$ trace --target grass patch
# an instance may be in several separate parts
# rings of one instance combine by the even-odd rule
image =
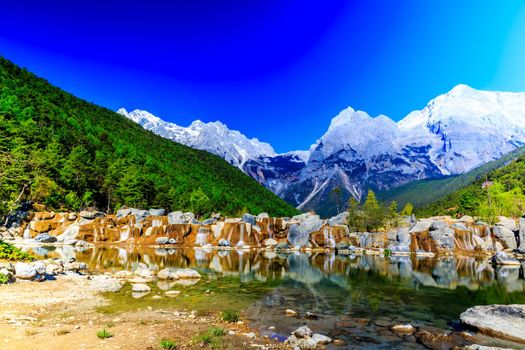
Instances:
[[[3,274],[0,274],[0,284],[6,284],[10,281],[9,277]]]
[[[240,314],[238,311],[232,310],[226,310],[221,313],[221,319],[226,322],[235,323],[239,321],[240,319]]]
[[[19,261],[32,261],[36,259],[33,256],[23,251],[16,247],[11,244],[4,241],[0,240],[0,260]]]
[[[175,341],[164,339],[159,342],[159,345],[161,349],[169,350],[173,350],[176,349],[176,345]]]
[[[102,329],[97,332],[97,337],[101,339],[105,339],[113,337],[113,334],[106,330],[107,329]]]
[[[201,344],[201,346],[209,346],[214,349],[222,348],[222,343],[223,339],[222,338],[226,333],[225,329],[213,326],[208,328],[206,332],[199,334],[192,339],[195,344]]]

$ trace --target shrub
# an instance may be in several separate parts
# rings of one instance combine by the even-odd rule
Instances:
[[[234,323],[239,321],[240,317],[240,313],[238,311],[232,310],[227,310],[221,313],[221,319],[226,322]]]
[[[31,261],[36,259],[29,254],[10,244],[4,241],[0,240],[0,260],[23,261]]]
[[[170,340],[161,340],[159,344],[161,349],[172,350],[176,349],[176,344],[174,341]]]
[[[97,331],[97,337],[101,339],[105,339],[110,338],[114,335],[110,333],[110,332],[105,329],[104,329]]]
[[[223,328],[213,326],[209,327],[207,331],[198,335],[193,338],[193,342],[197,344],[201,344],[203,346],[209,345],[215,349],[221,347],[222,341],[221,337],[227,333]]]
[[[0,284],[7,284],[9,281],[10,280],[9,277],[3,274],[0,274]]]

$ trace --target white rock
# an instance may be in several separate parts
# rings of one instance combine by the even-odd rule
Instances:
[[[132,292],[135,292],[142,293],[151,291],[151,289],[148,285],[144,284],[137,283],[139,284],[133,284],[132,287]]]
[[[316,344],[320,344],[324,345],[328,344],[332,342],[332,339],[324,335],[319,334],[315,333],[317,334],[313,334],[312,339]]]

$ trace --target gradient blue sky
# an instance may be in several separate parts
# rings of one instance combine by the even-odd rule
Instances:
[[[196,118],[206,121],[221,120],[231,128],[270,143],[280,152],[306,148],[325,132],[332,117],[348,105],[373,115],[385,114],[397,121],[412,110],[422,108],[430,99],[462,82],[478,89],[525,91],[525,8],[523,1],[338,1],[263,1],[259,0],[185,1],[62,1],[17,1],[3,2],[0,17],[0,54],[25,67],[75,95],[115,110],[120,107],[145,109],[165,119],[186,126]]]

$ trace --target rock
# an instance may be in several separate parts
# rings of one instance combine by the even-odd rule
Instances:
[[[343,225],[347,225],[348,223],[349,212],[345,211],[329,219],[328,218],[328,223],[330,226]]]
[[[148,213],[152,216],[164,216],[165,214],[165,210],[163,209],[149,209]]]
[[[60,274],[64,272],[64,269],[62,264],[61,264],[52,263],[47,265],[45,270],[45,274],[53,276]]]
[[[249,332],[251,333],[243,333],[244,336],[250,339],[255,339],[257,337],[255,333],[253,332]]]
[[[189,223],[193,222],[195,219],[195,214],[191,212],[187,212],[183,214],[183,217],[186,222]]]
[[[275,239],[269,238],[267,239],[266,239],[262,242],[263,246],[269,247],[273,247],[277,245],[278,243]]]
[[[244,213],[242,217],[242,221],[251,224],[253,226],[257,225],[256,224],[256,217],[253,215],[248,213]]]
[[[57,237],[49,235],[48,233],[41,233],[34,238],[37,242],[42,243],[53,243],[57,242]]]
[[[37,261],[32,264],[33,266],[33,267],[37,273],[37,274],[44,275],[46,272],[46,265],[41,261]]]
[[[89,284],[90,289],[94,290],[95,292],[100,293],[116,292],[120,291],[122,287],[122,283],[118,280],[109,276],[103,275],[96,275],[91,277]]]
[[[285,309],[285,314],[288,316],[296,316],[297,314],[297,312],[296,311],[291,309],[287,309],[286,311]]]
[[[435,220],[437,221],[432,221],[431,225],[429,229],[432,230],[436,230],[441,229],[449,226],[447,224],[444,220]]]
[[[409,233],[417,233],[424,232],[430,230],[431,224],[432,226],[433,221],[429,219],[420,219],[422,220],[418,220],[415,225],[411,228],[410,227]]]
[[[458,221],[466,223],[473,223],[474,221],[473,217],[471,216],[466,215],[462,216],[459,220],[458,218]]]
[[[307,326],[303,326],[296,329],[296,330],[291,333],[298,338],[307,338],[312,337],[313,333],[309,327]]]
[[[133,284],[132,287],[132,292],[143,293],[151,291],[151,289],[147,284],[143,284],[139,283],[137,284]]]
[[[168,223],[171,224],[184,224],[186,223],[183,212],[179,211],[174,211],[176,212],[170,212],[168,215]]]
[[[257,221],[263,221],[265,219],[269,218],[269,214],[267,213],[261,213],[257,215],[256,220]]]
[[[313,350],[317,348],[317,343],[311,338],[306,338],[304,339],[299,339],[295,344],[299,349],[304,350]]]
[[[346,344],[344,340],[339,339],[335,339],[334,341],[333,339],[333,344],[336,346],[344,346]]]
[[[505,248],[512,249],[516,249],[517,247],[517,241],[514,232],[503,226],[494,226],[493,229],[494,236],[500,240]]]
[[[201,278],[200,274],[196,271],[192,269],[177,269],[173,275],[175,279],[197,279]]]
[[[476,306],[468,309],[460,315],[461,322],[467,325],[475,328],[482,333],[497,337],[524,343],[525,341],[525,305],[487,305],[483,306]]]
[[[165,280],[169,279],[173,279],[174,276],[173,275],[170,270],[171,269],[166,268],[161,270],[157,273],[157,277],[160,279],[164,279]]]
[[[495,264],[500,265],[507,265],[520,266],[520,262],[506,253],[502,252],[497,252],[492,258],[492,260]]]
[[[498,347],[486,346],[475,344],[471,344],[473,345],[469,345],[462,348],[464,350],[513,350],[510,348],[504,348]]]
[[[116,214],[116,217],[117,219],[122,218],[126,216],[131,215],[131,209],[127,208],[122,208],[124,209],[119,209]]]
[[[168,296],[173,296],[180,295],[181,293],[181,291],[173,290],[169,290],[171,291],[167,291],[164,293]]]
[[[204,225],[212,225],[216,223],[217,221],[218,220],[214,218],[210,218],[205,220],[201,223]]]
[[[223,238],[221,238],[218,243],[218,246],[223,247],[230,247],[231,245],[231,243],[227,240]]]
[[[392,331],[396,333],[407,334],[412,334],[415,332],[415,328],[410,324],[399,324],[391,327]]]
[[[458,229],[458,230],[467,231],[469,230],[467,226],[462,222],[457,222],[453,224],[452,227]]]
[[[85,263],[77,262],[72,262],[64,264],[64,270],[66,271],[77,272],[77,273],[83,270],[85,270],[87,269],[87,265]]]
[[[320,344],[324,345],[328,344],[332,342],[332,339],[324,335],[318,334],[313,334],[312,339],[316,344]]]
[[[519,236],[518,234],[520,244],[519,248],[525,251],[525,217],[521,217],[519,221]]]
[[[79,224],[75,223],[73,223],[65,229],[61,235],[57,236],[57,241],[59,242],[63,242],[71,240],[75,240],[79,238],[80,226]]]
[[[177,244],[177,240],[174,238],[169,238],[168,240],[168,244]]]
[[[518,229],[518,224],[517,226],[516,220],[502,216],[499,216],[498,218],[498,222],[494,225],[504,227],[511,231],[517,231]]]
[[[305,217],[301,216],[297,216],[293,218],[300,218],[300,223],[291,225],[288,231],[288,240],[293,247],[302,247],[307,245],[309,241],[310,237],[310,233],[320,230],[324,223],[319,217],[318,215],[306,215]]]
[[[3,275],[6,276],[10,281],[13,277],[13,273],[5,268],[0,268],[0,275]]]
[[[439,248],[451,250],[455,248],[454,233],[454,229],[447,227],[436,229],[429,232],[430,237],[431,237]]]
[[[313,320],[317,320],[319,318],[318,315],[317,315],[313,313],[308,311],[307,313],[306,311],[305,317],[306,319]]]
[[[80,217],[85,219],[92,220],[96,218],[102,218],[106,215],[105,214],[99,211],[81,211],[79,214]]]
[[[165,244],[168,244],[169,242],[169,238],[167,237],[158,237],[158,239],[157,237],[155,241],[157,245],[158,244],[163,245]]]
[[[20,279],[27,279],[29,280],[34,278],[37,274],[37,272],[35,268],[30,264],[21,262],[17,262],[15,265],[15,276]]]

